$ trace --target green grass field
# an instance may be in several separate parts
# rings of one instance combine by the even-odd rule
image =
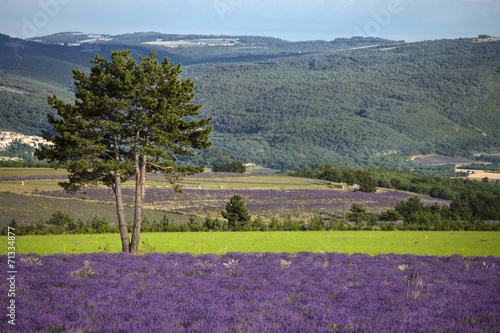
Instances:
[[[500,234],[495,232],[413,232],[409,231],[401,232],[361,232],[357,231],[337,232],[236,232],[214,233],[141,233],[141,249],[150,252],[173,252],[198,254],[203,253],[214,253],[221,254],[229,252],[285,252],[292,253],[304,251],[311,252],[366,253],[372,255],[385,253],[449,256],[456,254],[464,256],[500,256]],[[106,249],[109,253],[122,251],[119,234],[97,234],[95,235],[69,235],[23,236],[16,237],[16,253],[36,253],[43,255],[58,253],[85,253],[100,252]],[[0,254],[6,254],[8,245],[6,237],[0,237]],[[145,246],[143,241],[150,246]]]

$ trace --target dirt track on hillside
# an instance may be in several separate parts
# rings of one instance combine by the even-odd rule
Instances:
[[[7,92],[12,92],[20,94],[25,94],[25,92],[23,91],[12,88],[4,87],[5,86],[0,86],[0,90],[9,91]]]

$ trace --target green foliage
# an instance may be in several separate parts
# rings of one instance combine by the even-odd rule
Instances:
[[[498,220],[499,216],[498,203],[494,202],[494,199],[484,194],[472,194],[462,193],[457,200],[455,200],[448,206],[440,206],[436,204],[429,206],[424,206],[422,201],[417,197],[412,197],[405,201],[398,202],[395,207],[394,211],[404,219],[404,230],[440,230],[444,231],[449,230],[500,230],[499,224],[486,224],[484,219]],[[394,213],[389,210],[382,214],[384,220],[391,218]]]
[[[222,164],[216,164],[212,169],[213,172],[220,172],[239,173],[244,173],[246,172],[246,168],[241,161],[231,161],[233,162]]]
[[[157,252],[155,247],[150,244],[147,240],[141,242],[142,244],[142,249],[140,250],[140,254],[154,253]]]
[[[47,219],[46,224],[51,225],[53,225],[60,228],[64,228],[67,224],[74,224],[74,218],[72,218],[70,214],[65,214],[61,211],[57,211],[57,212],[52,214],[52,216],[48,221]]]
[[[500,165],[497,158],[497,160],[492,163],[488,164],[479,163],[471,164],[456,167],[459,169],[465,169],[480,170],[484,170],[488,172],[500,172]]]
[[[19,230],[17,222],[15,219],[12,219],[10,223],[3,228],[2,229],[0,234],[3,235],[8,235],[8,231],[12,232],[15,234],[19,234]],[[11,229],[9,230],[9,226]]]
[[[416,218],[417,220],[416,214],[425,210],[422,202],[419,197],[412,197],[408,199],[409,200],[398,202],[396,205],[394,210],[403,217],[405,223],[416,223]]]
[[[106,61],[103,57],[98,55],[91,62],[93,66],[89,76],[79,70],[73,70],[77,88],[75,96],[79,102],[75,105],[66,104],[55,96],[48,98],[49,103],[57,112],[58,118],[49,115],[49,121],[53,126],[54,131],[61,134],[54,136],[44,131],[44,138],[54,142],[54,146],[36,151],[36,156],[63,163],[70,162],[68,169],[72,174],[69,183],[62,183],[68,191],[74,191],[86,185],[102,182],[108,185],[116,185],[114,178],[118,173],[122,182],[138,173],[135,168],[139,163],[146,163],[148,170],[156,169],[162,171],[174,182],[179,176],[200,171],[200,169],[187,166],[179,167],[173,162],[177,161],[176,155],[181,156],[194,155],[190,149],[205,149],[210,145],[208,138],[211,128],[207,126],[210,119],[185,121],[182,117],[197,116],[202,105],[188,103],[194,96],[193,92],[194,84],[190,79],[179,81],[178,77],[181,72],[181,65],[174,66],[167,57],[160,65],[153,51],[148,57],[141,57],[140,65],[132,58],[130,51],[116,51],[111,54],[112,62]]]
[[[268,228],[269,231],[277,231],[281,229],[282,229],[280,224],[277,218],[275,217],[273,217],[270,222]]]
[[[262,218],[262,217],[258,216],[260,217],[255,218],[253,222],[252,220],[252,229],[255,231],[266,231],[267,229],[267,227]]]
[[[210,214],[208,214],[205,219],[202,227],[203,229],[203,231],[214,230],[212,231],[217,231],[215,224],[215,221],[211,218]],[[220,229],[220,226],[219,227]]]
[[[322,217],[314,217],[310,219],[308,227],[308,230],[314,231],[318,231],[326,229],[325,228],[325,223]]]
[[[404,163],[405,156],[435,152],[448,155],[469,157],[474,150],[495,149],[500,143],[497,129],[500,124],[495,112],[500,104],[500,98],[495,92],[500,79],[497,54],[500,42],[474,43],[470,40],[444,40],[398,45],[390,49],[353,50],[340,53],[320,53],[297,57],[267,61],[242,63],[221,63],[188,67],[189,74],[199,82],[198,97],[214,115],[214,131],[219,134],[214,140],[215,145],[232,152],[237,158],[285,170],[309,165],[313,161],[319,164],[330,163],[350,167]]]
[[[6,150],[0,151],[0,156],[8,157],[13,158],[18,158],[22,160],[27,164],[35,163],[39,160],[35,157],[33,155],[35,148],[29,145],[21,143],[20,140],[15,140],[10,144]]]
[[[44,162],[39,162],[37,158],[35,162],[33,162],[29,163],[24,160],[18,161],[0,161],[0,168],[53,168],[56,166],[55,165]]]
[[[212,118],[195,119],[202,105],[192,103],[194,84],[191,79],[180,80],[181,66],[172,64],[168,57],[159,63],[153,50],[147,57],[139,56],[139,63],[131,57],[131,51],[112,51],[110,61],[99,55],[95,55],[89,75],[80,70],[72,70],[76,87],[75,104],[68,104],[54,96],[48,98],[48,102],[57,112],[57,116],[49,114],[48,120],[57,136],[45,131],[43,137],[54,144],[48,148],[43,147],[34,153],[39,158],[64,165],[69,172],[69,181],[59,183],[69,192],[74,192],[83,187],[104,184],[112,188],[116,199],[119,226],[124,252],[137,253],[141,228],[142,205],[145,193],[145,173],[154,170],[164,173],[178,191],[179,185],[175,183],[183,176],[203,171],[203,167],[195,167],[188,164],[177,166],[178,157],[194,156],[194,150],[208,148],[211,143],[208,139],[211,129],[208,125]],[[134,221],[131,242],[128,236],[129,229],[125,220],[121,190],[122,184],[134,175],[136,185]]]
[[[371,193],[375,192],[376,190],[377,183],[370,170],[360,169],[339,168],[335,168],[330,164],[325,164],[319,168],[315,166],[309,167],[305,167],[302,169],[298,169],[289,175],[301,177],[322,179],[333,182],[343,182],[351,186],[355,184],[360,185],[360,191]]]
[[[366,218],[367,214],[366,209],[362,205],[355,203],[353,203],[347,215],[350,221],[356,222],[361,221],[362,221]]]
[[[87,260],[84,261],[84,266],[81,268],[73,271],[69,274],[77,278],[85,278],[89,277],[95,273],[90,265],[90,262]]]
[[[201,231],[201,228],[197,221],[193,218],[191,217],[186,225],[189,230],[189,231],[196,232]]]
[[[381,219],[384,221],[397,221],[401,219],[401,216],[396,210],[392,209],[388,209],[388,210],[381,212]]]
[[[93,233],[97,233],[101,234],[102,233],[107,233],[111,231],[111,229],[109,223],[104,216],[102,219],[97,216],[96,216],[91,220],[89,222],[90,228],[89,228],[92,232]]]
[[[381,168],[366,170],[335,168],[327,163],[319,168],[315,166],[298,169],[290,175],[323,179],[335,182],[344,182],[350,184],[357,182],[362,183],[357,177],[363,175],[372,182],[376,183],[378,186],[428,195],[437,198],[453,201],[449,208],[435,208],[432,216],[426,213],[430,208],[424,206],[418,197],[414,197],[406,201],[398,203],[394,210],[388,210],[381,213],[381,218],[386,221],[396,221],[402,218],[406,223],[413,224],[423,221],[426,226],[442,219],[462,220],[476,223],[482,220],[500,220],[500,185],[487,182],[481,182],[464,179],[451,179],[447,177],[426,175],[407,170],[385,169]],[[358,207],[354,207],[355,211],[348,212],[348,216],[351,221],[367,220],[356,211]]]
[[[283,221],[275,217],[267,225],[261,217],[257,217],[250,223],[238,228],[230,228],[228,221],[220,222],[218,218],[213,219],[208,215],[202,225],[191,217],[189,223],[173,223],[165,216],[159,223],[155,220],[151,223],[143,219],[144,232],[175,232],[242,231],[316,231],[324,230],[343,231],[380,230],[384,231],[403,230],[455,231],[465,230],[470,231],[500,231],[500,223],[487,223],[480,219],[474,220],[471,214],[467,215],[468,207],[457,213],[457,204],[453,203],[451,209],[446,206],[440,207],[435,205],[427,207],[423,206],[419,200],[398,202],[398,210],[405,212],[406,219],[402,225],[396,222],[402,218],[398,211],[391,209],[381,213],[381,218],[384,222],[379,222],[377,216],[363,213],[364,207],[358,205],[351,208],[352,222],[347,222],[345,218],[338,219],[334,217],[328,221],[319,216],[312,217],[306,222],[292,219],[289,215]],[[15,229],[15,234],[19,236],[25,235],[72,234],[95,234],[116,233],[118,229],[109,227],[107,220],[96,216],[85,223],[79,219],[71,228],[71,221],[67,227],[51,227],[47,228],[42,220],[34,224],[19,226],[14,219],[0,231],[0,235],[7,235],[8,226]],[[465,213],[465,218],[460,215]]]
[[[230,202],[226,204],[226,211],[221,211],[222,216],[227,219],[228,223],[228,228],[231,230],[238,230],[243,228],[250,224],[251,218],[247,211],[244,207],[244,203],[240,195],[234,195],[230,200]]]

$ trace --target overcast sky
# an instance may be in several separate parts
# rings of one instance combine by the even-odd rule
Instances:
[[[304,40],[332,40],[339,37],[364,36],[373,36],[397,40],[416,41],[446,38],[475,37],[481,33],[500,37],[500,0],[140,0],[0,0],[0,33],[20,38],[28,38],[66,31],[105,34],[117,34],[150,31],[178,34],[208,34],[253,35],[277,37],[291,41]]]

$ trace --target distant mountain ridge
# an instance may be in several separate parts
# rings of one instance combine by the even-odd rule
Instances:
[[[478,43],[473,39],[442,40],[413,43],[361,37],[341,38],[331,41],[290,42],[270,37],[234,36],[179,35],[150,32],[113,36],[70,32],[41,37],[30,40],[19,40],[0,34],[0,112],[0,129],[38,135],[42,129],[49,129],[45,114],[53,111],[46,104],[46,97],[54,93],[70,102],[74,99],[71,68],[89,71],[89,60],[97,53],[107,57],[113,49],[131,49],[134,56],[148,54],[153,48],[161,59],[165,56],[183,64],[184,75],[192,77],[196,85],[196,101],[203,104],[202,112],[213,117],[213,147],[199,155],[195,161],[201,163],[237,159],[279,169],[287,169],[325,163],[350,166],[399,165],[410,155],[437,153],[465,157],[477,151],[499,152],[500,148],[500,57],[500,41],[494,40]]]

